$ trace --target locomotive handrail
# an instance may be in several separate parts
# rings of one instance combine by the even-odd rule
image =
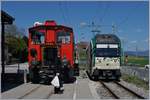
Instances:
[[[45,44],[42,44],[40,45],[45,47],[48,46],[52,46],[57,47],[62,45],[54,42],[45,42]]]

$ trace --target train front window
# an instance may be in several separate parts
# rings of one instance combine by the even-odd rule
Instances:
[[[36,32],[32,32],[31,35],[31,39],[33,44],[43,44],[45,39],[44,33],[43,32],[39,32],[35,31]]]
[[[57,35],[57,42],[60,43],[61,43],[65,44],[70,43],[70,33],[68,32],[58,32]]]
[[[119,49],[115,48],[96,48],[96,56],[99,57],[116,57],[120,56],[120,54]]]
[[[97,57],[119,57],[120,55],[120,51],[118,47],[118,45],[99,45],[98,47],[97,45],[96,51],[97,52],[95,52]]]

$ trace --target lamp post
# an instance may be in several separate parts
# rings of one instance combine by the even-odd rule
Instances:
[[[127,40],[123,38],[121,38],[121,44],[122,56],[122,64],[126,63],[125,62],[125,53],[124,50],[125,52],[124,46],[125,48],[125,42],[127,42]]]
[[[122,47],[122,64],[124,64],[124,40],[121,39]]]

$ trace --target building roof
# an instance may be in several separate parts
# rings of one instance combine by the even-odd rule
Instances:
[[[7,24],[12,24],[15,19],[7,13],[1,10],[1,13],[2,23]]]

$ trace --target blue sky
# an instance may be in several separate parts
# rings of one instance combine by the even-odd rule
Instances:
[[[111,27],[106,27],[103,25],[110,25],[114,24],[116,27],[116,32],[115,34],[119,36],[123,41],[124,39],[124,46],[125,50],[135,50],[136,45],[137,45],[139,50],[146,50],[150,47],[148,47],[149,31],[149,6],[147,1],[134,2],[128,1],[123,2],[115,1],[106,1],[108,2],[100,1],[90,1],[86,2],[78,1],[65,1],[61,2],[49,1],[41,1],[37,2],[31,1],[18,2],[20,1],[13,2],[9,1],[5,2],[4,1],[0,4],[2,5],[2,9],[11,15],[15,18],[15,23],[19,28],[23,28],[27,31],[29,27],[33,26],[34,22],[39,21],[39,22],[43,22],[48,19],[50,20],[54,20],[58,23],[56,24],[61,24],[72,27],[74,31],[75,37],[76,42],[81,41],[88,41],[92,38],[93,34],[91,33],[92,27],[89,27],[81,25],[81,23],[84,24],[88,25],[92,23],[93,22],[98,25],[102,25],[102,27],[98,29],[101,30],[101,33],[109,33],[113,32]]]

